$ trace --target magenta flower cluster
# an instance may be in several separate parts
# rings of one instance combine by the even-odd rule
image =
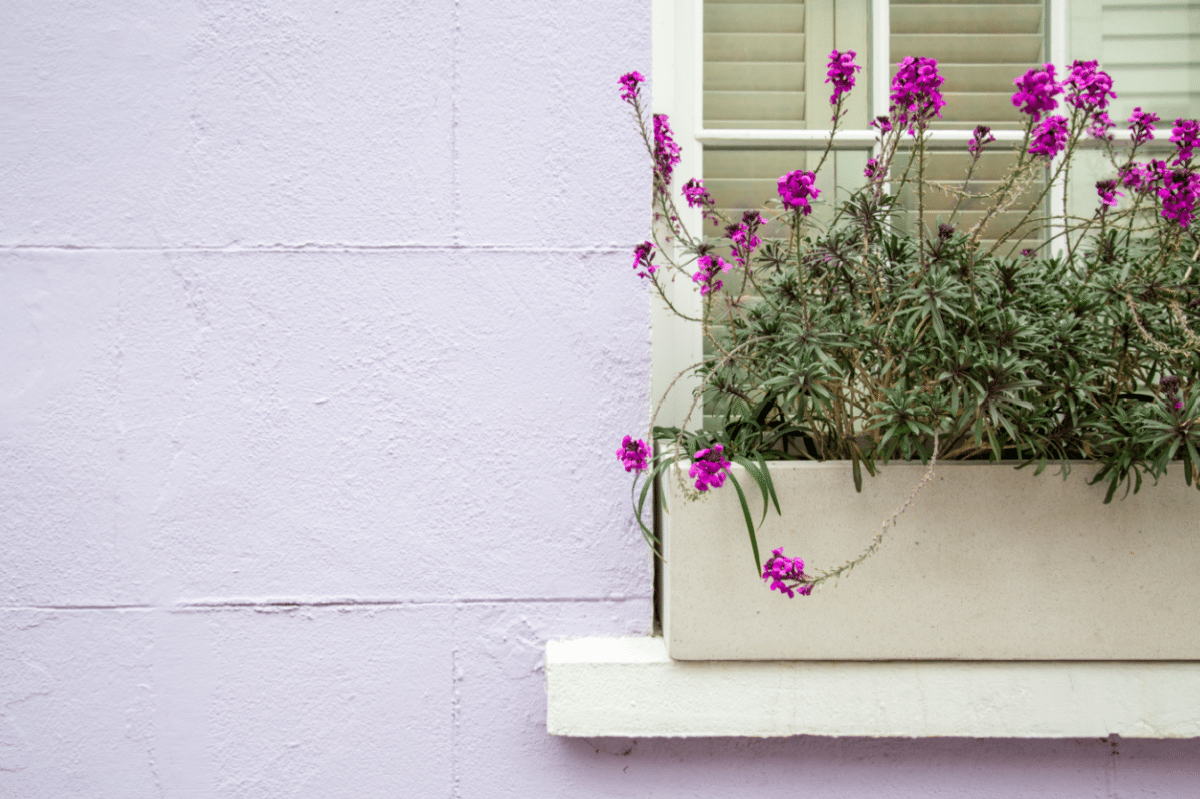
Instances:
[[[619,82],[622,86],[621,99],[632,104],[638,99],[640,84],[646,80],[642,74],[636,71],[633,71],[620,77]]]
[[[681,190],[682,194],[689,206],[693,208],[698,207],[704,208],[713,206],[713,200],[711,196],[703,186],[702,180],[692,178],[685,183]]]
[[[723,455],[724,448],[722,444],[717,444],[712,447],[696,452],[688,475],[695,479],[695,488],[699,491],[704,492],[712,488],[720,488],[724,483],[728,475],[728,470],[732,464]]]
[[[940,117],[940,109],[946,105],[940,90],[944,80],[938,73],[936,59],[910,56],[903,59],[892,82],[891,101],[893,117],[899,125],[906,128],[909,134],[913,134],[916,127],[923,126],[936,115]]]
[[[968,146],[969,151],[973,157],[979,157],[982,153],[984,146],[995,141],[996,137],[992,133],[990,127],[985,125],[979,125],[974,129],[972,139]]]
[[[720,290],[723,286],[723,281],[717,278],[722,273],[727,273],[732,269],[732,265],[719,256],[714,256],[706,253],[699,256],[696,263],[699,269],[693,276],[693,281],[700,285],[700,292],[702,296],[707,295],[714,291]]]
[[[1110,131],[1116,125],[1105,111],[1097,111],[1092,116],[1087,132],[1089,136],[1095,139],[1105,141],[1112,141],[1114,138]]]
[[[1163,393],[1163,397],[1165,402],[1169,408],[1177,413],[1184,409],[1184,402],[1180,395],[1181,381],[1176,375],[1166,374],[1160,381],[1160,387]]]
[[[797,170],[781,176],[778,180],[778,192],[784,205],[791,208],[798,209],[804,215],[809,215],[813,211],[809,201],[818,197],[821,192],[815,186],[815,173],[801,170]]]
[[[626,435],[623,440],[621,448],[615,452],[617,457],[621,459],[626,472],[634,471],[643,472],[648,469],[648,460],[650,456],[650,449],[642,439],[633,440],[632,436]]]
[[[1116,196],[1125,196],[1122,192],[1116,191],[1116,180],[1100,180],[1095,184],[1098,195],[1103,205],[1111,207],[1116,207],[1118,203]]]
[[[772,556],[763,565],[763,580],[770,583],[769,590],[777,590],[791,598],[798,594],[806,597],[812,593],[813,587],[804,571],[804,561],[799,558],[789,558],[783,555],[783,548],[773,549]]]
[[[1169,141],[1176,144],[1178,151],[1176,158],[1176,163],[1181,163],[1191,158],[1194,148],[1200,145],[1200,122],[1192,120],[1177,119]]]
[[[1074,60],[1070,73],[1063,83],[1066,93],[1065,100],[1070,105],[1093,114],[1104,111],[1108,106],[1109,101],[1117,96],[1112,90],[1113,81],[1109,75],[1098,68],[1098,61],[1088,61]]]
[[[646,278],[654,274],[658,267],[652,263],[654,255],[654,245],[649,241],[646,241],[636,246],[634,255],[633,268],[637,273],[639,277]]]
[[[741,222],[728,227],[726,231],[733,245],[732,256],[737,263],[744,268],[748,266],[751,254],[762,242],[761,237],[757,235],[758,228],[767,223],[766,218],[756,211],[745,211]]]
[[[1031,68],[1022,76],[1013,80],[1018,89],[1012,98],[1012,104],[1023,113],[1031,114],[1035,122],[1040,121],[1043,113],[1051,111],[1058,107],[1058,102],[1054,98],[1063,91],[1063,85],[1057,81],[1053,64],[1048,63],[1043,66]]]
[[[1153,133],[1155,129],[1154,123],[1160,122],[1160,117],[1152,112],[1143,112],[1140,107],[1136,107],[1129,119],[1132,141],[1135,147],[1154,139]]]
[[[1056,115],[1047,118],[1038,127],[1029,147],[1029,153],[1033,155],[1041,155],[1051,159],[1064,149],[1068,136],[1067,125],[1068,121],[1065,117]]]
[[[855,85],[854,73],[863,69],[854,63],[855,51],[840,52],[835,49],[830,53],[827,74],[826,83],[832,83],[834,91],[830,99],[831,105],[835,105],[839,102],[841,95],[850,91]]]
[[[674,168],[680,161],[680,148],[673,138],[673,133],[669,125],[669,120],[667,114],[654,114],[653,118],[654,134],[654,155],[655,169],[661,180],[660,189],[665,193],[669,187]]]
[[[885,176],[885,166],[876,159],[872,158],[867,160],[867,164],[864,170],[864,175],[869,181],[876,182],[883,180]]]
[[[1184,229],[1188,228],[1194,217],[1197,202],[1200,198],[1200,176],[1186,169],[1178,169],[1164,174],[1162,186],[1157,192],[1162,204],[1162,216],[1167,220],[1176,222]]]
[[[1185,168],[1172,169],[1166,162],[1155,159],[1146,164],[1133,163],[1123,167],[1119,174],[1121,184],[1140,194],[1154,191],[1162,204],[1161,217],[1178,224],[1184,229],[1189,227],[1195,216],[1197,203],[1200,199],[1200,176]]]
[[[685,183],[680,191],[690,207],[695,208],[699,207],[703,218],[712,220],[714,225],[719,224],[720,220],[719,214],[715,210],[715,203],[713,198],[703,186],[703,181],[693,178]]]
[[[1157,160],[1151,160],[1148,164],[1132,163],[1122,168],[1120,172],[1120,182],[1125,186],[1136,192],[1141,193],[1149,191],[1158,187],[1162,176],[1167,171],[1165,162]]]

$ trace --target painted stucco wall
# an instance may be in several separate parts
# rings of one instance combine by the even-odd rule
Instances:
[[[230,0],[6,0],[0,8],[0,798],[85,797],[724,797],[801,792],[832,797],[1117,797],[1198,795],[1200,746],[1196,741],[1064,740],[1025,741],[820,739],[580,740],[547,736],[541,657],[547,638],[646,633],[651,617],[649,562],[628,510],[628,483],[613,454],[621,436],[644,425],[649,364],[648,299],[629,267],[631,245],[644,236],[648,179],[615,82],[621,72],[650,67],[649,2]]]

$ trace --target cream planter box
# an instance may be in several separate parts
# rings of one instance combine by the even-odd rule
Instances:
[[[978,462],[939,463],[933,478],[886,536],[880,550],[837,583],[829,581],[809,597],[790,598],[770,590],[757,575],[737,495],[731,482],[691,503],[682,499],[676,475],[665,480],[668,508],[663,514],[662,620],[669,656],[679,660],[887,660],[910,659],[1018,660],[1200,660],[1200,491],[1185,485],[1178,465],[1155,485],[1147,479],[1140,492],[1102,504],[1106,485],[1086,485],[1096,467],[1077,463],[1065,482],[1052,466],[1035,478],[1033,469]],[[771,509],[757,536],[764,561],[780,545],[788,556],[804,558],[807,572],[835,567],[857,556],[926,472],[920,464],[889,465],[873,478],[864,473],[862,494],[854,491],[850,463],[779,462],[770,465],[783,516]],[[751,477],[733,466],[757,523],[762,515],[761,495]]]

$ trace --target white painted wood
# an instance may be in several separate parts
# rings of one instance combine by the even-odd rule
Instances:
[[[695,137],[700,125],[703,59],[701,50],[702,0],[653,0],[653,69],[649,77],[655,112],[667,113],[681,149],[681,161],[675,171],[675,190],[690,178],[703,174],[703,148]],[[651,299],[652,376],[647,420],[669,387],[673,387],[663,403],[657,424],[679,427],[687,415],[698,379],[692,375],[676,380],[680,372],[703,358],[701,325],[678,317],[654,294]],[[674,306],[692,317],[699,317],[701,302],[692,282],[677,278],[667,283],[666,292]],[[692,231],[699,231],[702,219],[699,210],[676,201],[682,222]],[[698,427],[700,418],[697,413],[691,427]]]
[[[1200,658],[1200,524],[1200,491],[1185,485],[1177,466],[1157,484],[1104,506],[1104,485],[1086,485],[1094,467],[1078,463],[1068,478],[979,462],[939,463],[934,478],[888,534],[880,550],[838,583],[822,586],[810,597],[790,598],[769,590],[757,574],[737,496],[730,483],[696,501],[683,501],[676,478],[669,481],[669,512],[662,515],[664,544],[663,627],[672,658],[691,660],[730,659],[1186,660]],[[921,464],[893,464],[864,479],[862,494],[855,493],[848,462],[782,462],[770,466],[784,515],[769,513],[757,536],[764,559],[777,546],[815,570],[832,568],[857,556],[922,477]],[[756,521],[763,506],[753,482],[739,466],[733,472],[747,493]]]
[[[662,638],[592,638],[547,643],[545,668],[548,699],[547,728],[551,734],[568,736],[677,737],[708,736],[780,736],[797,735],[897,737],[953,736],[1023,738],[1105,737],[1111,734],[1139,738],[1183,738],[1200,736],[1200,663],[1077,662],[680,662],[669,658]]]

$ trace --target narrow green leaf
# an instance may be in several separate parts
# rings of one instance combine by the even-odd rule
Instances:
[[[743,491],[735,476],[730,472],[729,478],[732,482],[737,492],[752,547],[756,566],[756,576],[761,575],[762,569],[758,544],[751,515],[749,508]]]
[[[769,492],[770,498],[777,512],[777,515],[782,515],[780,507],[768,466],[761,453],[758,453],[758,460]]]
[[[760,524],[765,521],[766,515],[769,509],[769,494],[764,480],[756,465],[745,458],[739,456],[732,459],[734,463],[742,466],[755,481],[759,488],[762,496],[763,510],[763,515]]]

